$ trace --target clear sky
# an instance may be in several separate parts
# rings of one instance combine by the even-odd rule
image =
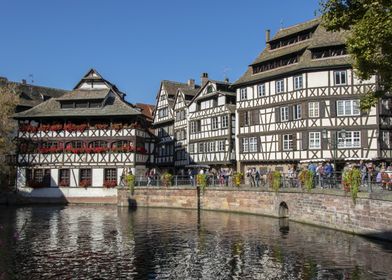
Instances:
[[[31,73],[35,84],[45,86],[71,89],[90,68],[94,68],[108,80],[117,85],[119,89],[127,93],[127,101],[134,102],[155,103],[155,96],[162,79],[186,82],[190,77],[199,82],[201,72],[208,72],[211,79],[223,79],[227,75],[231,81],[237,80],[265,46],[265,29],[271,29],[272,35],[280,28],[289,26],[313,18],[318,8],[318,0],[138,0],[0,0],[0,75],[14,81],[25,79],[31,82]]]

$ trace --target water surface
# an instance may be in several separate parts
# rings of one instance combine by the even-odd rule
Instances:
[[[205,211],[198,215],[198,211],[148,208],[141,208],[134,210],[109,206],[53,206],[47,207],[36,207],[10,208],[4,207],[0,209],[0,222],[4,227],[0,229],[0,268],[3,273],[3,278],[28,279],[392,279],[392,243],[367,240],[361,237],[326,229],[261,216]]]

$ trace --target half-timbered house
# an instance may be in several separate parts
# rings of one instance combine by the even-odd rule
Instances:
[[[376,77],[366,81],[359,80],[355,75],[350,58],[347,54],[345,44],[346,32],[327,32],[320,24],[320,19],[316,19],[283,29],[281,28],[271,40],[269,31],[266,32],[266,47],[251,65],[243,76],[234,84],[237,94],[237,121],[236,132],[238,136],[237,151],[238,170],[244,170],[251,167],[284,169],[289,163],[311,162],[333,160],[339,164],[338,169],[345,160],[374,160],[391,157],[390,150],[390,134],[384,128],[390,128],[390,117],[385,118],[390,100],[382,101],[380,106],[367,112],[360,110],[360,97],[370,90],[374,90],[376,86]]]
[[[124,100],[125,94],[118,89],[115,85],[106,80],[92,68],[77,84],[72,91],[57,98],[50,99],[28,110],[15,114],[19,124],[18,137],[18,187],[46,188],[57,187],[113,187],[120,184],[121,177],[126,170],[130,170],[135,174],[143,175],[153,147],[146,125],[145,118],[139,109]]]
[[[190,163],[188,149],[188,106],[191,100],[192,100],[199,90],[199,86],[196,86],[194,80],[190,80],[188,84],[191,87],[187,88],[181,88],[177,90],[177,92],[174,103],[174,124],[175,146],[174,164],[177,170],[183,169]]]
[[[175,151],[175,146],[174,123],[175,118],[174,109],[175,98],[179,89],[194,89],[195,86],[191,79],[188,83],[183,83],[165,80],[161,82],[160,88],[157,94],[154,115],[153,127],[155,131],[156,139],[154,158],[154,162],[157,168],[161,170],[161,171],[166,170],[174,171]]]
[[[235,118],[236,96],[235,91],[231,89],[229,81],[222,81],[208,80],[208,74],[204,74],[205,81],[196,96],[193,98],[188,107],[188,129],[189,133],[188,148],[191,163],[208,165],[215,168],[226,167],[232,167],[235,163]]]

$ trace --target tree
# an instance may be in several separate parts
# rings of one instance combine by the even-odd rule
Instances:
[[[16,126],[16,122],[12,119],[12,115],[14,114],[16,106],[19,102],[19,98],[16,92],[16,85],[12,84],[6,84],[0,88],[0,155],[9,154],[12,149],[13,145],[13,134],[15,130]]]
[[[380,97],[391,91],[392,85],[392,0],[321,0],[321,9],[323,24],[328,31],[350,30],[347,42],[347,50],[353,60],[353,66],[358,77],[363,80],[367,80],[373,75],[377,75],[378,79],[378,86],[375,91],[369,92],[361,99],[361,108],[367,110],[376,105]]]

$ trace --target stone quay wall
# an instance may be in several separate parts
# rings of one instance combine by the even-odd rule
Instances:
[[[351,196],[338,191],[322,191],[306,193],[297,191],[283,190],[276,193],[272,191],[249,189],[228,190],[223,188],[208,189],[198,197],[197,189],[174,187],[166,188],[144,187],[137,187],[132,195],[128,190],[118,189],[118,206],[155,207],[197,209],[199,204],[201,210],[213,210],[265,215],[275,217],[287,216],[291,220],[363,235],[368,235],[392,241],[392,200],[375,199],[369,194],[361,193],[354,204]]]

